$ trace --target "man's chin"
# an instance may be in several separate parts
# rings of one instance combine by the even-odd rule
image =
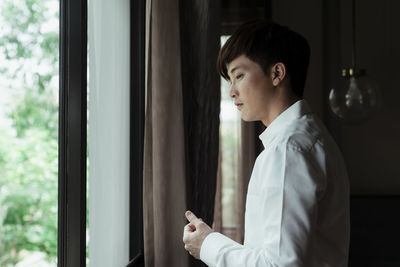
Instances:
[[[245,117],[247,116],[241,116],[241,119],[246,122],[250,122],[257,121],[256,119]]]

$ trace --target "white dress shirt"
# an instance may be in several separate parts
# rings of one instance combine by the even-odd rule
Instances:
[[[291,267],[347,267],[349,240],[349,185],[345,166],[339,149],[321,122],[312,114],[308,105],[303,99],[295,103],[277,117],[260,136],[265,148],[256,160],[248,187],[245,216],[245,233],[244,246],[217,232],[209,234],[203,242],[200,253],[200,259],[210,267],[258,267],[262,266]]]

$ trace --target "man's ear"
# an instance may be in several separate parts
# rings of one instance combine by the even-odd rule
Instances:
[[[286,76],[286,69],[285,65],[281,62],[278,62],[273,65],[271,69],[271,74],[272,82],[273,86],[277,86],[283,81]]]

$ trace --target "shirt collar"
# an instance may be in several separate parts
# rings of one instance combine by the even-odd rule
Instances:
[[[265,147],[267,147],[273,140],[290,122],[303,116],[303,115],[311,113],[311,109],[306,101],[302,99],[303,100],[299,100],[293,104],[272,121],[271,123],[263,132],[259,137]]]

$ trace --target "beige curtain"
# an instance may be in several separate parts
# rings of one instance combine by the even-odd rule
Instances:
[[[183,113],[181,75],[181,68],[178,0],[152,0],[147,2],[147,67],[145,140],[143,185],[144,209],[143,213],[144,227],[144,243],[145,265],[149,267],[170,266],[188,267],[188,255],[183,246],[182,239],[182,232],[185,224],[184,213],[186,204],[185,189],[185,163]]]
[[[214,215],[212,228],[215,231],[222,233],[222,181],[222,176],[221,159],[222,161],[221,152],[221,144],[219,147],[218,166],[217,177],[216,190],[214,206]]]

